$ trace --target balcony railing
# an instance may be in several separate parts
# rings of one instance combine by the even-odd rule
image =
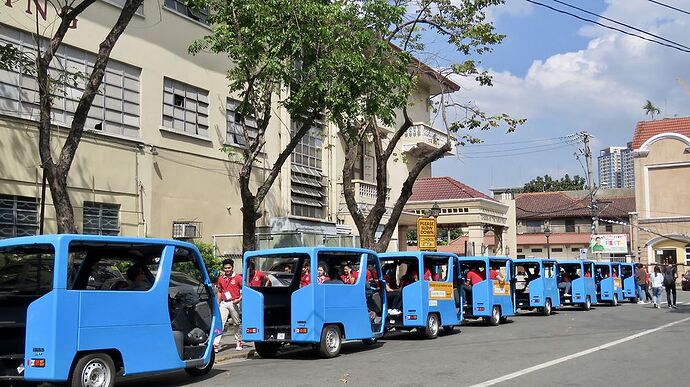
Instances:
[[[419,153],[423,154],[435,149],[442,147],[446,142],[448,138],[447,132],[438,129],[426,123],[419,122],[413,124],[411,128],[407,130],[401,140],[403,151]],[[448,155],[455,154],[455,143],[451,140],[451,151],[446,154]]]
[[[377,189],[376,184],[364,181],[358,180],[354,180],[353,182],[355,186],[355,198],[358,203],[368,204],[371,205],[375,204],[377,196]],[[390,188],[387,188],[386,193],[386,200],[390,199]]]
[[[592,230],[590,225],[551,225],[549,228],[551,233],[574,233],[583,234],[591,233]],[[517,231],[518,234],[541,234],[545,232],[545,227],[541,226],[518,226]],[[598,232],[603,233],[622,233],[627,232],[625,227],[618,225],[614,225],[611,230],[607,230],[605,225],[600,224]]]

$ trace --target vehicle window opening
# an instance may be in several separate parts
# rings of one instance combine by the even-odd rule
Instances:
[[[622,268],[622,277],[623,279],[628,278],[633,276],[633,270],[632,266],[628,265],[623,265]]]
[[[540,264],[537,262],[521,262],[515,269],[515,292],[517,300],[529,300],[529,286],[530,282],[540,277]]]
[[[55,250],[52,244],[42,244],[40,245],[23,245],[0,248],[0,376],[5,375],[4,368],[13,372],[22,362],[25,346],[27,309],[31,303],[52,290],[53,284]]]
[[[419,262],[417,258],[412,257],[408,258],[401,258],[381,260],[384,279],[386,283],[387,297],[387,303],[389,311],[389,315],[394,318],[402,315],[403,301],[403,294],[402,289],[406,286],[417,281],[419,278],[418,270]]]
[[[209,343],[213,313],[213,300],[209,288],[204,285],[204,275],[199,263],[199,258],[194,251],[179,247],[175,249],[170,277],[168,292],[168,301],[171,324],[176,345],[181,359],[186,360],[198,359],[202,358]]]
[[[284,254],[278,255],[255,256],[247,259],[245,269],[255,271],[251,276],[249,272],[244,277],[245,285],[261,293],[264,298],[264,336],[266,340],[277,337],[277,331],[285,332],[285,340],[290,340],[291,312],[292,305],[291,303],[292,293],[304,286],[308,286],[311,282],[310,261],[309,256],[304,254]]]
[[[459,268],[462,281],[462,287],[464,295],[464,306],[470,309],[472,308],[472,290],[474,286],[486,279],[486,262],[482,260],[474,261],[460,261]]]
[[[442,256],[424,255],[424,266],[425,270],[424,275],[424,279],[428,281],[444,281],[447,279],[448,271],[448,266],[449,258],[446,256]]]

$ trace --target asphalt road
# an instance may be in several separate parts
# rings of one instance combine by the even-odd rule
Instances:
[[[559,385],[563,386],[602,385],[617,386],[621,385],[672,386],[689,384],[690,373],[687,366],[690,356],[690,292],[679,292],[679,310],[653,309],[651,305],[625,304],[618,307],[599,306],[587,312],[573,309],[564,309],[549,317],[521,314],[500,327],[491,327],[479,322],[469,322],[454,333],[434,340],[421,340],[408,333],[391,334],[371,348],[359,343],[346,343],[339,358],[323,360],[308,349],[292,351],[274,359],[247,359],[218,364],[207,378],[194,380],[181,373],[146,378],[122,379],[124,386],[337,386],[347,385],[364,386],[394,385],[399,386],[417,386],[421,385],[450,386],[497,385],[508,386]]]

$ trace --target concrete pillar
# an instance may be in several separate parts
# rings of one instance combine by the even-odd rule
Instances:
[[[484,231],[482,223],[478,223],[474,224],[468,224],[468,232],[467,230],[469,241],[469,245],[472,246],[474,242],[474,255],[481,255],[481,246],[484,241]]]
[[[409,226],[404,226],[399,224],[398,227],[398,251],[407,251],[408,249],[406,237],[406,234],[409,229]]]

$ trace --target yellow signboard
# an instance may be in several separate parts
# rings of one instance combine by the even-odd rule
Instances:
[[[493,294],[496,296],[505,296],[510,295],[510,282],[506,281],[493,280]]]
[[[453,299],[453,287],[452,283],[444,282],[429,282],[429,300],[449,300]]]
[[[622,280],[619,278],[614,278],[614,288],[619,289],[623,288],[622,287]]]
[[[420,250],[431,250],[435,251],[437,247],[436,241],[437,235],[437,227],[435,218],[417,218],[417,235],[418,245],[417,245]]]

